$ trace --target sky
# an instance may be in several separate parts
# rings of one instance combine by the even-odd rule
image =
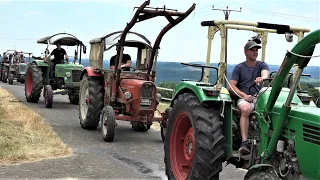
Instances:
[[[47,45],[36,43],[38,39],[61,32],[71,33],[83,41],[87,48],[87,53],[83,57],[88,58],[90,50],[90,40],[119,30],[123,30],[134,14],[133,7],[141,5],[144,1],[140,0],[37,0],[0,0],[0,18],[1,22],[0,35],[0,49],[1,53],[9,49],[15,49],[19,51],[32,52],[36,56],[40,56],[45,49]],[[320,28],[320,1],[314,0],[239,0],[235,1],[223,0],[150,0],[150,7],[165,7],[184,12],[195,2],[196,8],[186,19],[166,33],[161,42],[158,61],[185,62],[206,61],[207,43],[207,28],[200,25],[201,21],[216,20],[224,20],[224,15],[223,11],[212,10],[212,6],[216,8],[227,8],[237,10],[241,8],[241,12],[231,12],[229,19],[232,20],[252,22],[262,22],[280,24],[285,24],[295,27],[309,28],[311,32]],[[228,63],[235,64],[245,61],[243,47],[248,39],[257,34],[251,31],[228,30]],[[266,55],[266,62],[271,65],[280,65],[287,50],[291,50],[297,40],[295,35],[293,43],[288,43],[283,35],[269,34]],[[136,24],[131,30],[143,34],[153,43],[161,29],[169,22],[163,17],[159,17]],[[214,35],[211,56],[211,63],[218,63],[220,58],[220,32]],[[320,66],[320,56],[310,60],[309,66]],[[114,48],[104,54],[104,59],[108,59],[116,53]],[[65,47],[68,54],[73,57],[74,47]],[[126,49],[133,59],[136,57],[136,50]],[[318,44],[313,55],[320,55],[320,48]],[[56,46],[53,45],[48,48],[52,51]],[[258,59],[262,58],[260,51]]]

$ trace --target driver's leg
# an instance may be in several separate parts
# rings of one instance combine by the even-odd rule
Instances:
[[[242,153],[248,153],[250,152],[247,139],[248,132],[249,126],[249,117],[251,112],[253,111],[254,107],[254,103],[250,103],[243,99],[239,99],[237,104],[240,110],[241,110],[240,125],[242,140],[241,146],[239,150]]]

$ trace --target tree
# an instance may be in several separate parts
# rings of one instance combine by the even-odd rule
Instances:
[[[159,83],[158,86],[159,87],[161,87],[171,89],[175,89],[175,88],[177,84],[177,83],[172,81],[168,82],[163,81]],[[162,95],[162,97],[167,98],[172,98],[172,96],[173,92],[165,90],[159,89],[156,91]]]

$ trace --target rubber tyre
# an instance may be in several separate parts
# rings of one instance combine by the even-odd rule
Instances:
[[[8,78],[8,82],[11,86],[13,83],[13,81],[14,77],[12,73],[10,73]]]
[[[166,174],[169,179],[189,179],[193,180],[204,179],[211,179],[209,180],[219,179],[219,175],[222,170],[222,163],[224,160],[224,145],[225,139],[223,135],[223,122],[220,118],[219,112],[216,110],[207,108],[202,105],[194,94],[186,93],[178,96],[174,103],[167,122],[167,128],[164,146],[165,155],[164,160],[166,167]],[[192,140],[193,147],[188,160],[186,158],[185,142],[187,138]],[[189,163],[189,167],[186,168],[185,174],[181,173],[180,168],[183,163]],[[181,141],[181,137],[177,134],[183,134],[185,132],[185,136],[184,141]]]
[[[149,130],[152,124],[153,123],[149,123],[145,126],[143,122],[137,122],[132,124],[132,129],[139,132],[145,132]]]
[[[280,180],[280,179],[274,172],[270,171],[258,171],[256,172],[251,174],[248,178],[246,175],[244,179],[247,180]]]
[[[37,103],[39,100],[43,86],[43,81],[42,72],[40,68],[34,64],[28,66],[25,84],[25,96],[27,100],[27,102],[30,102]]]
[[[161,130],[160,132],[161,134],[162,141],[165,142],[165,138],[167,127],[167,121],[165,122],[160,122]],[[165,110],[165,114],[164,118],[168,119],[171,109],[170,107]]]
[[[44,96],[46,108],[52,108],[53,100],[53,91],[51,85],[46,85],[44,91],[45,89]]]
[[[113,107],[112,107],[108,105],[104,107],[101,114],[101,120],[100,118],[101,126],[101,130],[104,141],[108,142],[112,142],[114,140],[116,125],[116,121]]]
[[[103,81],[101,77],[89,77],[86,75],[84,75],[80,83],[79,104],[79,115],[81,127],[88,130],[93,130],[97,128],[99,124],[100,119],[100,115],[104,105],[103,100],[104,94]],[[88,88],[88,96],[87,109],[85,108],[86,104],[85,97],[86,92],[85,92]]]
[[[78,105],[79,103],[79,95],[74,93],[70,93],[68,94],[70,103],[73,104]]]
[[[21,84],[24,84],[25,82],[25,75],[21,75],[20,80],[19,80]]]
[[[8,76],[7,72],[4,73],[3,82],[6,83],[7,83]]]

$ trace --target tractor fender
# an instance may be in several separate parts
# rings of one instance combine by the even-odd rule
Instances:
[[[252,166],[251,166],[245,176],[244,179],[245,180],[249,179],[250,176],[256,172],[263,171],[265,171],[269,169],[275,169],[275,167],[273,165],[269,164],[257,164]]]
[[[41,60],[34,60],[29,64],[36,64],[38,66],[45,67],[49,67],[49,64],[45,62],[44,62]]]
[[[82,73],[81,74],[81,80],[84,74],[87,74],[89,76],[103,77],[101,73],[97,72],[94,72],[93,68],[91,67],[85,67]]]

